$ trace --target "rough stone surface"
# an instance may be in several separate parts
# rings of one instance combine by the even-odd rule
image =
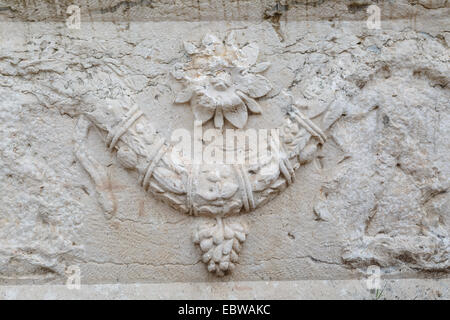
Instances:
[[[112,284],[82,285],[79,290],[74,289],[70,290],[64,285],[40,285],[0,286],[0,299],[4,300],[23,299],[44,299],[48,300],[61,299],[100,299],[104,300],[131,299],[177,299],[200,300],[248,300],[279,299],[286,300],[315,299],[319,300],[330,299],[387,300],[395,299],[431,300],[449,300],[449,279],[434,280],[418,279],[396,279],[383,281],[380,290],[368,290],[365,281],[353,280],[312,280],[290,281],[255,281],[212,283],[188,283]],[[271,314],[276,313],[272,309]],[[168,311],[173,312],[174,308]]]
[[[378,1],[381,11],[381,30],[368,30],[366,23],[368,7],[376,1],[212,1],[184,2],[180,1],[98,1],[83,1],[81,30],[68,29],[64,23],[66,9],[70,1],[45,1],[25,5],[19,1],[0,1],[0,282],[4,284],[63,283],[67,266],[79,265],[83,283],[97,283],[349,279],[362,277],[370,265],[378,265],[386,278],[446,278],[450,270],[450,129],[449,52],[450,28],[448,1]],[[272,63],[263,76],[271,81],[273,89],[259,101],[263,115],[249,117],[247,127],[274,128],[282,122],[283,89],[287,90],[304,107],[301,111],[313,119],[326,108],[333,111],[320,120],[328,137],[316,159],[297,170],[297,180],[279,196],[261,208],[244,216],[250,230],[235,271],[219,280],[207,272],[191,239],[191,232],[197,220],[174,210],[143,191],[135,176],[122,167],[94,131],[89,137],[89,151],[107,168],[111,183],[107,187],[114,195],[118,211],[108,220],[96,198],[94,185],[75,156],[73,135],[78,117],[92,106],[137,103],[161,134],[169,138],[172,131],[178,128],[192,129],[194,116],[190,108],[172,103],[180,87],[171,74],[174,65],[186,57],[183,41],[199,43],[206,33],[215,33],[223,38],[231,30],[235,31],[239,45],[256,42],[260,50],[259,60]]]

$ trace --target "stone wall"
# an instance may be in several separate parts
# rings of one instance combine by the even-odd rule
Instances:
[[[448,1],[285,1],[99,1],[95,0],[79,1],[81,12],[81,29],[68,29],[66,8],[77,1],[0,1],[0,282],[4,284],[64,283],[68,266],[79,266],[83,283],[98,283],[350,279],[364,277],[369,266],[379,266],[385,278],[448,278],[450,242],[450,123],[449,58],[450,25]],[[75,134],[78,117],[91,108],[136,103],[159,132],[168,139],[176,128],[193,129],[194,116],[189,106],[173,104],[179,85],[171,74],[175,64],[187,59],[183,41],[199,44],[207,33],[223,38],[233,30],[239,47],[255,42],[259,48],[258,61],[268,61],[271,65],[263,74],[272,84],[272,90],[259,100],[263,113],[249,117],[248,128],[274,128],[282,124],[286,95],[292,95],[304,114],[324,130],[328,138],[314,158],[296,171],[296,180],[279,196],[251,213],[240,215],[250,229],[235,270],[221,278],[209,273],[202,262],[199,248],[192,243],[192,231],[202,218],[182,214],[156,199],[142,189],[135,174],[121,165],[114,154],[109,153],[97,130],[91,130],[88,140],[88,150],[107,171],[108,184],[102,187],[113,195],[117,210],[109,218],[98,201],[96,186],[75,155]],[[381,9],[381,29],[368,29],[366,9],[374,3]]]

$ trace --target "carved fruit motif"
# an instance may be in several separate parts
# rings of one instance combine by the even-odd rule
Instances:
[[[213,225],[209,224],[200,225],[198,229],[194,234],[194,243],[199,245],[200,248],[203,253],[202,260],[207,266],[209,272],[214,272],[219,276],[223,276],[226,272],[231,271],[235,268],[242,245],[245,240],[248,233],[246,226],[238,223],[226,224],[224,223],[222,218],[217,218],[217,223]]]

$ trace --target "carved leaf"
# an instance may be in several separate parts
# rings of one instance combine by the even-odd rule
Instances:
[[[157,167],[153,174],[154,177],[158,182],[161,186],[163,188],[167,191],[177,194],[185,194],[186,192],[185,187],[180,177],[175,173],[163,167]]]

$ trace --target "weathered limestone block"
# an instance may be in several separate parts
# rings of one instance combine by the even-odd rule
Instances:
[[[260,280],[343,279],[363,276],[371,265],[380,266],[383,277],[447,277],[450,269],[450,153],[449,30],[447,1],[212,1],[189,2],[177,1],[86,1],[80,4],[81,29],[69,29],[65,23],[69,1],[28,3],[0,1],[0,282],[9,283],[65,282],[69,266],[79,266],[83,283],[116,282],[166,282],[215,281],[218,274],[225,281]],[[280,144],[272,144],[270,157],[258,160],[256,166],[206,164],[198,166],[173,157],[176,144],[170,137],[179,128],[193,134],[199,126],[204,129],[280,129]],[[381,29],[367,28],[368,8],[375,3],[380,7]]]

